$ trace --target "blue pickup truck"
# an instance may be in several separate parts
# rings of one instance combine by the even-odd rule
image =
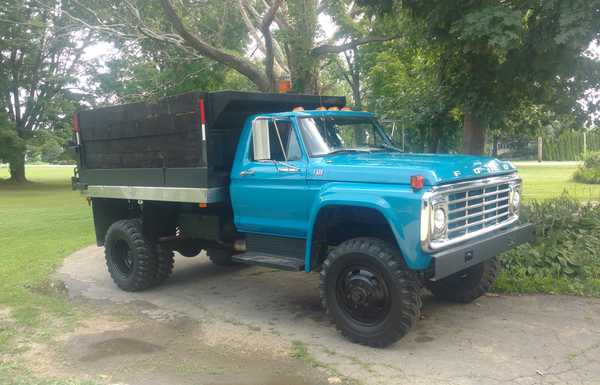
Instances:
[[[233,92],[195,92],[148,103],[139,103],[78,112],[74,117],[74,145],[80,158],[72,184],[91,200],[98,246],[104,246],[108,270],[117,286],[126,291],[138,291],[153,287],[167,279],[173,270],[175,252],[188,258],[204,251],[215,265],[252,264],[308,273],[319,272],[322,304],[341,333],[352,341],[376,347],[386,346],[402,338],[419,319],[423,287],[440,299],[470,303],[491,288],[499,268],[497,255],[534,237],[531,225],[518,223],[522,182],[511,162],[476,156],[402,153],[370,113],[353,111],[345,107],[345,98],[334,97]]]

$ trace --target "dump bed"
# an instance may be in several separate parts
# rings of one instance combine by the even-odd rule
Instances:
[[[154,103],[136,103],[78,112],[73,119],[78,143],[79,162],[78,173],[74,180],[76,187],[86,191],[93,196],[138,199],[171,200],[175,194],[178,201],[195,201],[204,196],[206,201],[223,200],[222,189],[228,185],[228,178],[240,134],[246,118],[255,114],[289,111],[298,105],[310,110],[319,107],[343,106],[346,98],[290,94],[275,94],[223,91],[219,92],[194,92],[166,98]]]

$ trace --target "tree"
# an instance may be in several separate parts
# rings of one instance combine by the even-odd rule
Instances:
[[[526,2],[518,0],[503,1],[465,0],[450,2],[430,0],[360,0],[361,4],[367,7],[380,17],[396,13],[408,16],[419,29],[423,29],[427,44],[424,48],[440,51],[437,71],[446,96],[460,108],[464,116],[463,152],[477,154],[484,151],[486,126],[493,125],[523,103],[542,104],[560,111],[578,111],[581,107],[577,102],[588,89],[600,86],[599,69],[600,63],[583,54],[591,42],[600,37],[600,0],[535,0]],[[411,28],[414,24],[406,23],[401,28]]]
[[[15,160],[18,160],[19,156],[23,154],[25,150],[25,143],[17,134],[13,123],[8,118],[7,114],[3,112],[0,112],[0,161],[7,162],[14,165]]]
[[[180,55],[185,55],[189,58],[207,58],[236,71],[248,79],[261,91],[276,91],[278,80],[289,77],[295,92],[319,93],[319,69],[322,58],[327,55],[340,53],[370,42],[388,39],[380,36],[366,35],[338,44],[334,41],[323,41],[318,44],[318,15],[325,11],[324,2],[316,0],[226,0],[222,2],[199,2],[192,0],[184,0],[174,3],[170,0],[160,0],[158,10],[155,2],[110,0],[101,3],[89,0],[77,1],[83,16],[72,18],[84,26],[136,44],[149,40],[178,48]],[[203,21],[215,19],[220,15],[236,13],[232,25],[242,25],[246,36],[226,40],[215,38],[215,32],[204,28]],[[248,54],[247,45],[253,46],[261,55]],[[239,45],[233,48],[226,46],[231,40]]]
[[[425,43],[422,36],[417,34],[377,47],[369,46],[364,54],[366,58],[366,80],[368,91],[369,108],[385,118],[396,122],[397,128],[402,127],[406,132],[406,145],[410,151],[424,151],[432,153],[448,151],[455,148],[459,129],[461,128],[460,115],[452,101],[447,97],[439,78],[436,69],[439,54],[432,50],[422,48]]]
[[[222,89],[251,90],[256,89],[250,81],[232,69],[205,58],[196,58],[180,57],[176,48],[149,40],[134,45],[115,41],[118,54],[110,57],[100,57],[86,64],[86,75],[89,80],[87,92],[96,95],[92,106],[98,106],[115,103],[126,103],[153,100],[167,96],[198,90],[212,91]]]
[[[67,101],[74,96],[68,88],[76,83],[76,76],[81,57],[86,46],[92,42],[93,35],[91,31],[81,31],[73,26],[64,13],[67,2],[57,0],[40,7],[36,1],[22,0],[2,0],[0,8],[0,91],[0,108],[6,112],[13,129],[10,140],[14,145],[9,156],[11,180],[19,182],[25,181],[25,150],[24,141],[30,139],[37,130],[52,129],[55,122],[65,119],[66,112],[74,107]]]

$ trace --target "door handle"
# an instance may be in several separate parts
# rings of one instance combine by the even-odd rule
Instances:
[[[247,169],[249,170],[245,170],[241,171],[239,175],[243,177],[246,176],[254,175],[255,174],[255,170],[251,169]]]
[[[277,169],[279,172],[290,173],[300,173],[301,171],[301,169],[296,167],[281,167]]]

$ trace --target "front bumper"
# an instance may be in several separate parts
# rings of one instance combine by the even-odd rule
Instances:
[[[505,228],[448,249],[431,254],[434,274],[432,280],[438,280],[494,257],[501,253],[524,243],[532,242],[535,237],[534,231],[535,229],[532,224],[526,224],[513,227]]]

